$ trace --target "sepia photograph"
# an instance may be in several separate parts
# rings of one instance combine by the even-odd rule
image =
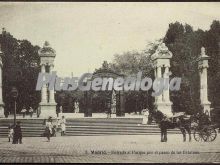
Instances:
[[[37,163],[200,163],[220,163],[220,65],[220,2],[215,2],[0,2],[0,164],[28,163],[32,164]]]

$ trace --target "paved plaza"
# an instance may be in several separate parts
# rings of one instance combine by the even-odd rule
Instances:
[[[76,163],[111,162],[115,163],[138,162],[138,163],[167,162],[220,162],[220,140],[219,136],[214,142],[197,142],[193,140],[192,142],[182,142],[182,135],[168,135],[168,143],[160,143],[160,135],[113,135],[111,136],[91,136],[53,137],[50,142],[47,142],[46,138],[42,137],[27,137],[23,138],[23,144],[12,144],[8,142],[6,138],[0,138],[0,162],[3,163]]]

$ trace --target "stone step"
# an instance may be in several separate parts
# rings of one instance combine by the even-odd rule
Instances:
[[[153,124],[149,125],[141,125],[142,121],[142,119],[138,118],[107,118],[109,119],[103,118],[76,118],[72,119],[67,119],[66,134],[66,136],[70,136],[103,135],[114,135],[118,134],[123,135],[127,135],[150,134],[158,134],[161,132],[160,131],[157,125]],[[23,135],[24,137],[35,136],[35,137],[42,136],[44,132],[44,124],[43,126],[44,119],[21,119],[20,118]],[[3,137],[7,137],[8,133],[8,125],[12,123],[13,123],[13,119],[0,119],[0,136]],[[169,133],[178,133],[181,131],[175,130],[171,130],[173,131],[169,131]]]
[[[82,133],[106,133],[106,134],[109,133],[109,134],[114,133],[126,134],[127,133],[132,134],[136,135],[134,134],[138,134],[142,133],[144,134],[151,133],[158,133],[159,135],[160,131],[161,130],[157,130],[141,131],[134,131],[136,130],[130,131],[132,130],[127,131],[123,130],[124,131],[120,130],[82,130],[84,131],[80,130],[74,130],[72,131],[67,131],[66,134]],[[168,131],[168,133],[182,133],[179,131]]]
[[[159,135],[160,133],[160,131],[156,131],[152,132],[154,131],[146,132],[129,132],[131,131],[125,132],[111,132],[113,131],[107,132],[89,132],[83,131],[85,132],[79,131],[76,131],[72,132],[68,132],[64,135],[70,136],[74,136],[78,135],[77,136],[86,134],[91,135],[100,135],[98,134],[103,135],[112,135],[110,134],[115,135]],[[176,131],[168,131],[168,134],[179,134],[182,132],[178,131],[180,132]]]

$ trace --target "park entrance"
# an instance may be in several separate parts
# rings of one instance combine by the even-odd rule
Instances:
[[[124,91],[117,91],[114,90],[110,91],[85,91],[84,95],[85,109],[85,117],[92,117],[92,113],[107,113],[109,117],[110,116],[125,116],[125,108]],[[100,78],[110,78],[115,79],[118,77],[123,77],[125,76],[106,69],[102,69],[102,70],[97,71],[93,74],[92,79],[99,77]]]

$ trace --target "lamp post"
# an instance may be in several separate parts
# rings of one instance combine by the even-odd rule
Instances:
[[[18,96],[18,91],[14,86],[11,91],[11,95],[14,100],[14,107],[15,105],[14,110],[14,126],[16,123],[16,100]]]
[[[84,106],[85,104],[84,109],[84,117],[88,117],[88,91],[84,91]]]

